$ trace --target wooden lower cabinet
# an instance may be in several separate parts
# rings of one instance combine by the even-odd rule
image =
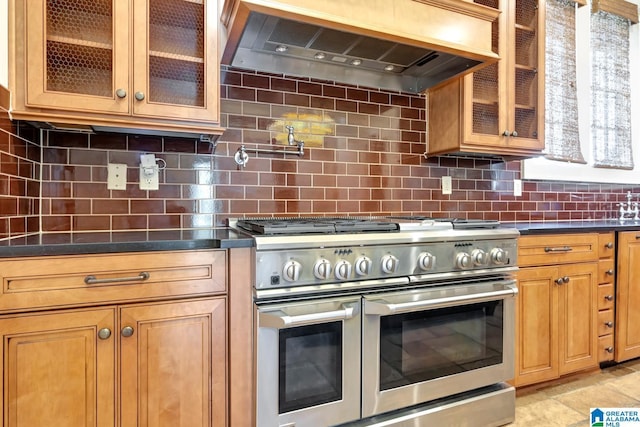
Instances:
[[[640,357],[640,270],[638,266],[640,262],[640,231],[618,232],[617,282],[616,300],[615,356],[615,360],[619,362]]]
[[[3,343],[2,386],[0,402],[3,408],[3,427],[36,427],[45,426],[68,427],[91,426],[115,426],[115,396],[116,376],[115,337],[98,339],[98,330],[114,331],[115,327],[115,309],[76,310],[51,314],[38,314],[14,317],[0,317],[0,331]]]
[[[598,366],[597,301],[597,262],[523,268],[518,273],[518,281],[519,293],[516,304],[516,370],[514,384],[520,386],[544,381],[556,378],[564,374]]]
[[[0,332],[3,340],[2,391],[1,400],[4,427],[31,427],[46,426],[67,427],[96,426],[185,427],[226,425],[226,297],[217,297],[156,303],[126,305],[92,309],[78,309],[22,315],[0,315]]]

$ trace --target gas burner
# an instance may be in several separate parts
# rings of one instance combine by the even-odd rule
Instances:
[[[400,228],[404,230],[419,229],[426,229],[433,226],[432,223],[449,223],[455,229],[491,229],[496,228],[501,224],[497,221],[493,220],[469,219],[455,218],[443,218],[420,216],[390,216],[389,219],[400,221]]]
[[[237,226],[258,235],[289,235],[312,234],[358,233],[385,232],[398,231],[399,227],[397,223],[383,220],[379,221],[371,219],[357,218],[286,218],[282,219],[274,218],[261,218],[259,219],[242,219],[237,221]]]

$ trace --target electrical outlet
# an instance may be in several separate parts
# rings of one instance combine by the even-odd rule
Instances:
[[[448,195],[452,194],[452,180],[451,176],[443,176],[442,179],[442,192],[444,195]]]
[[[514,179],[513,186],[513,190],[514,196],[522,196],[522,181],[519,179]]]
[[[127,164],[116,164],[108,163],[108,180],[107,184],[109,190],[125,190],[126,186]]]
[[[140,165],[140,175],[139,188],[142,190],[159,190],[159,169],[158,165],[154,165],[150,167]]]

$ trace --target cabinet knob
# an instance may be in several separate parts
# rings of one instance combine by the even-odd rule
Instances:
[[[507,137],[511,136],[511,133],[507,130],[506,130],[503,132],[503,136]]]
[[[518,132],[514,130],[511,134],[511,136],[516,137],[518,137]]]
[[[609,346],[610,347],[606,347],[605,350],[605,351],[609,353],[613,353],[613,347]]]
[[[603,298],[605,298],[605,300],[609,301],[613,301],[614,298],[613,295],[607,295]]]
[[[117,89],[115,93],[118,98],[125,98],[127,94],[126,90],[120,88],[118,89]]]
[[[613,327],[613,323],[612,321],[608,321],[604,323],[608,328],[612,328]]]
[[[143,92],[139,91],[137,92],[136,92],[134,96],[135,96],[136,100],[141,101],[145,99],[145,94]]]
[[[613,242],[609,242],[605,245],[607,249],[612,249],[613,247]]]
[[[121,335],[124,337],[130,337],[133,335],[134,331],[133,327],[127,326],[121,330]]]
[[[564,283],[568,283],[570,280],[571,279],[567,276],[564,276],[562,279]]]
[[[558,285],[562,285],[564,282],[563,278],[562,277],[555,279],[555,283]]]
[[[606,272],[607,275],[612,276],[614,273],[613,269],[608,269]]]
[[[103,328],[98,331],[98,336],[101,340],[105,340],[109,338],[111,335],[111,330],[108,328]]]

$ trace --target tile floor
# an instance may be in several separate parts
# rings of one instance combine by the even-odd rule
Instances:
[[[640,408],[640,358],[605,368],[598,371],[574,375],[568,378],[540,385],[531,386],[517,390],[516,395],[516,420],[509,427],[539,426],[548,427],[556,426],[567,427],[576,427],[589,426],[589,416],[590,408],[595,407],[605,408],[616,407]]]

